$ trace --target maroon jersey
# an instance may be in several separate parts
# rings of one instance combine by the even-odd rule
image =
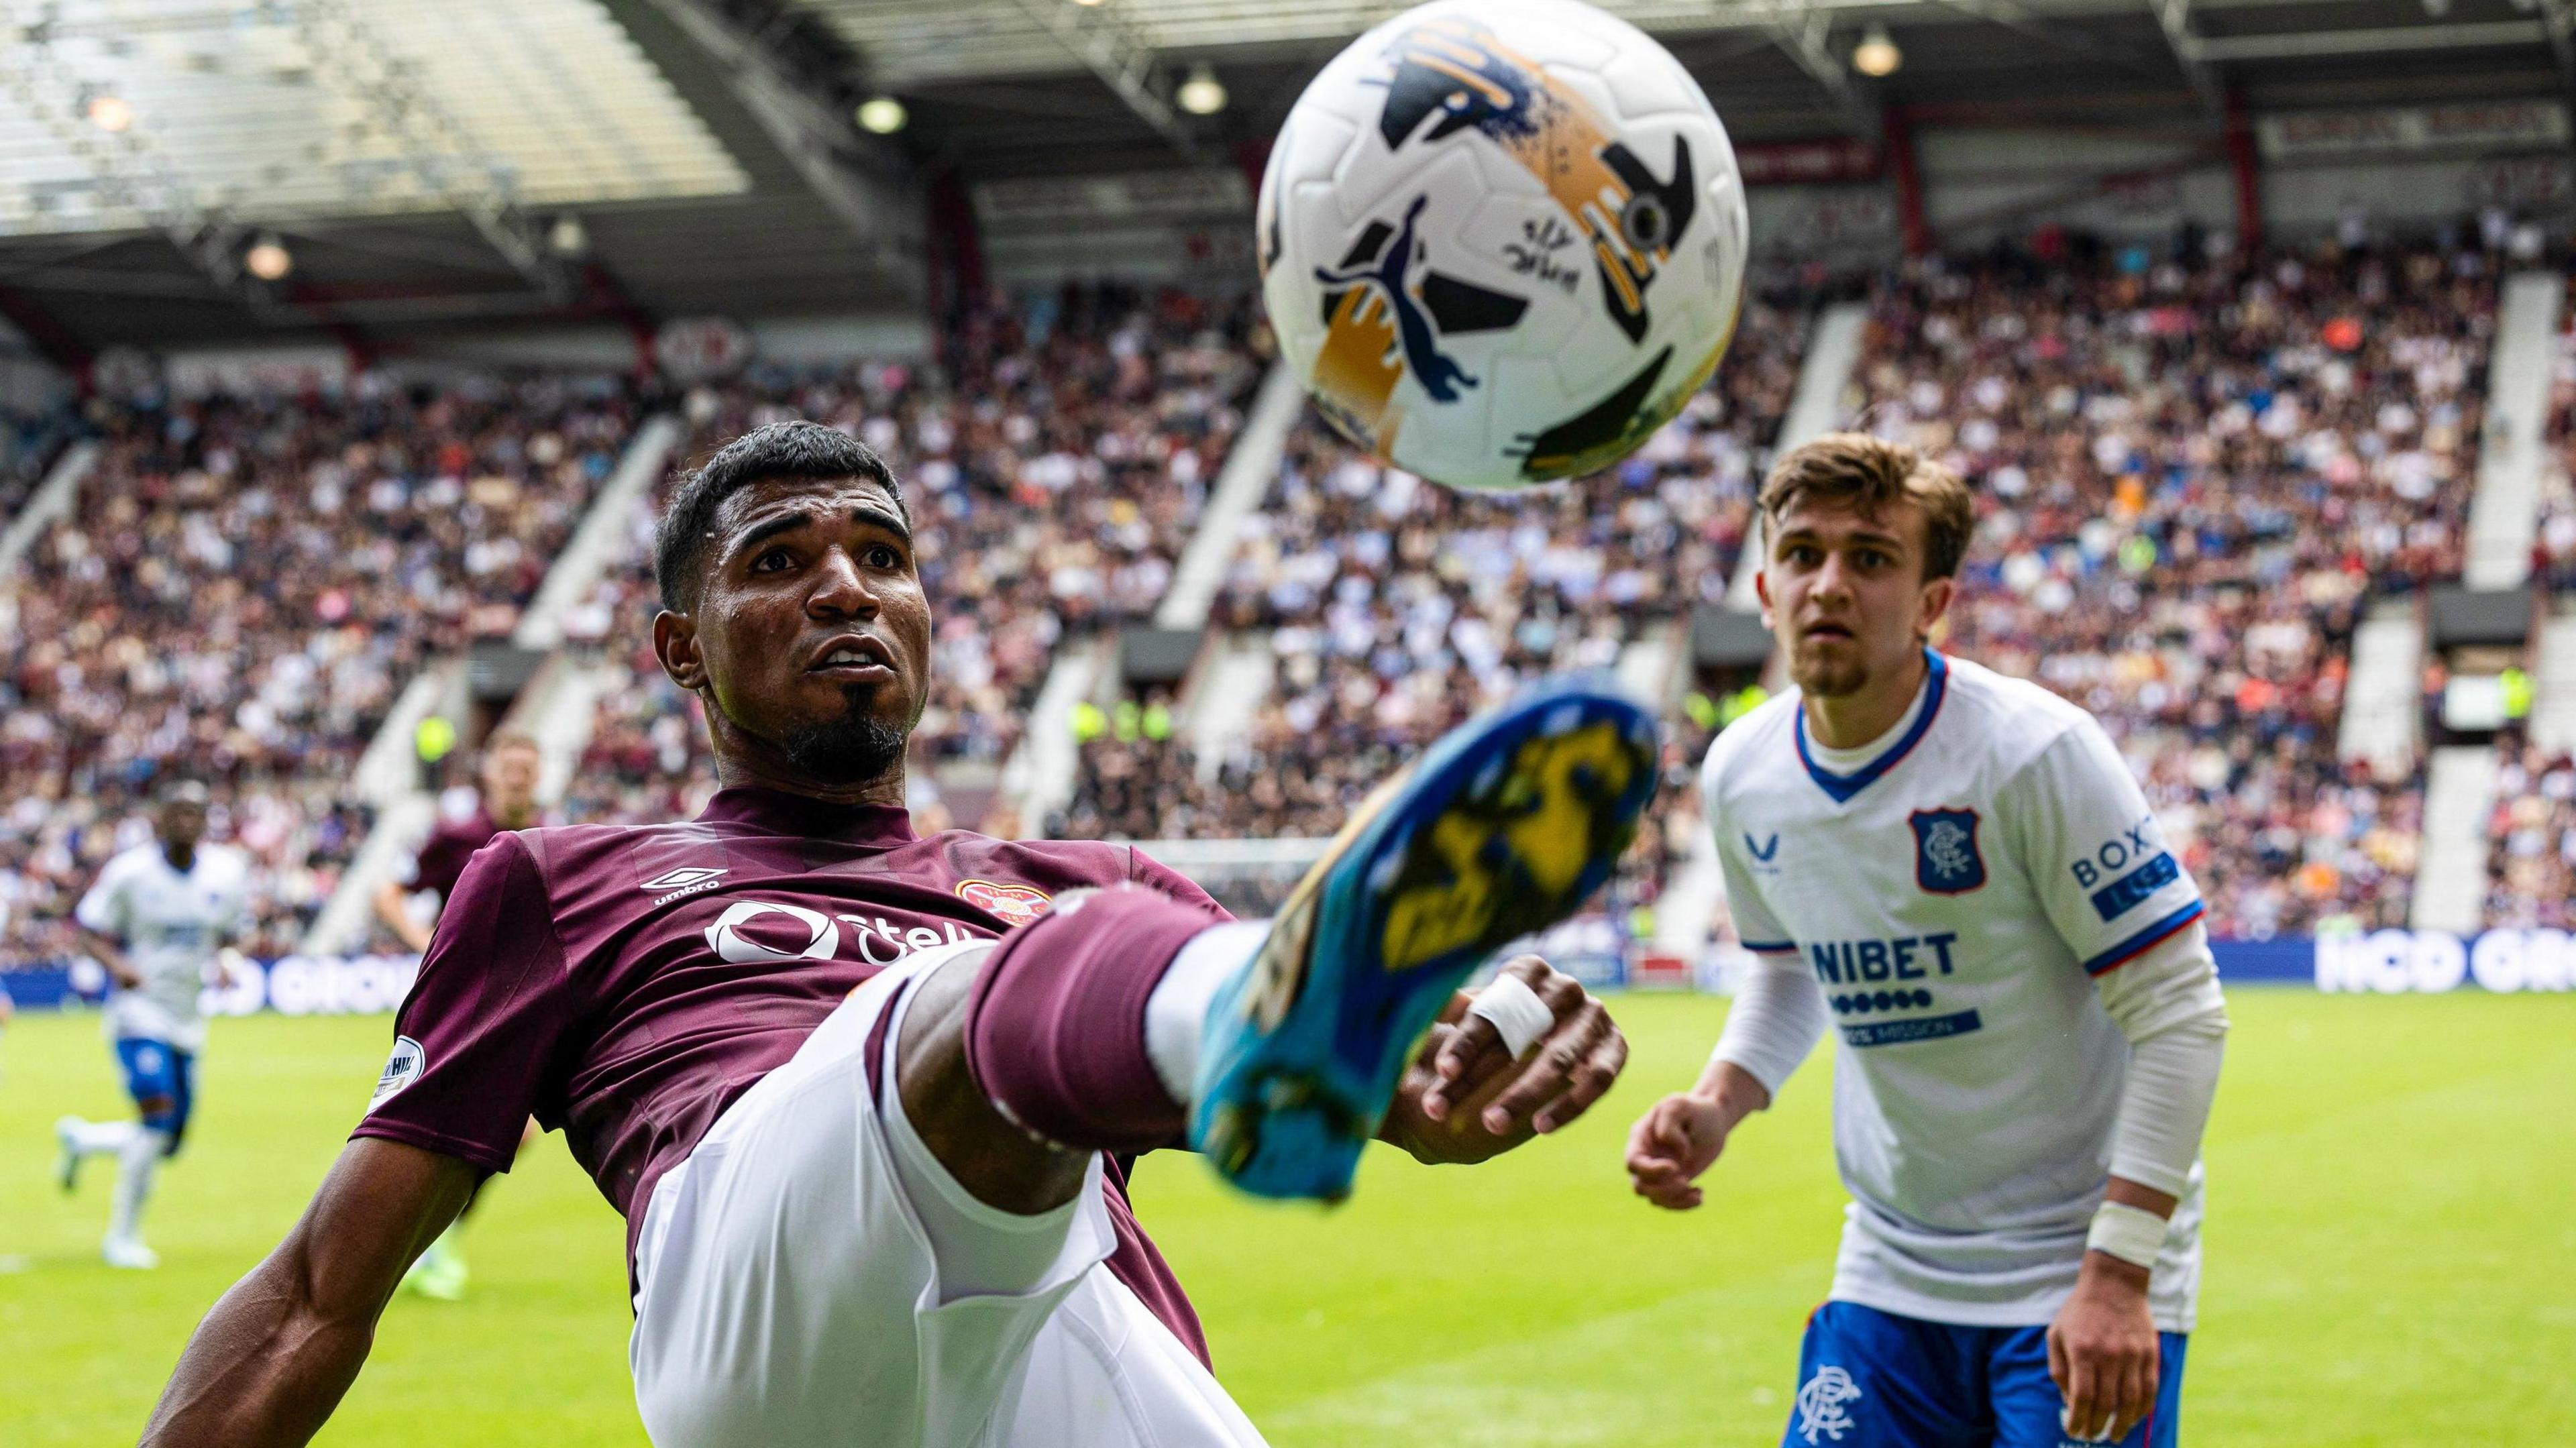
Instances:
[[[722,790],[695,822],[669,825],[555,827],[497,834],[461,874],[400,1016],[395,1057],[357,1134],[400,1141],[493,1171],[508,1170],[526,1117],[564,1131],[573,1153],[629,1223],[629,1256],[653,1182],[687,1155],[729,1104],[794,1053],[859,984],[915,952],[967,939],[988,939],[1044,914],[1063,891],[1137,882],[1216,910],[1199,887],[1127,846],[1088,842],[1005,842],[958,830],[918,840],[902,808],[836,805],[765,789]],[[1108,1172],[1109,1205],[1120,1243],[1110,1268],[1204,1358],[1205,1346],[1178,1286],[1131,1216],[1120,1171]]]
[[[443,810],[432,830],[410,860],[399,882],[411,890],[435,890],[443,903],[452,897],[468,863],[500,830],[478,797],[469,815],[453,816]]]

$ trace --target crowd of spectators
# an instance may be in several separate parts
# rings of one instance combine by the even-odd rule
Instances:
[[[429,657],[508,630],[632,429],[635,408],[623,385],[562,380],[417,385],[372,374],[332,392],[153,393],[93,410],[103,449],[70,517],[40,536],[0,602],[0,905],[9,913],[0,958],[16,964],[62,958],[73,947],[68,911],[110,853],[147,836],[146,801],[172,775],[200,778],[213,792],[209,837],[245,848],[256,863],[250,952],[292,951],[366,831],[370,815],[348,786],[355,762],[403,685]]]
[[[979,312],[936,364],[881,363],[814,372],[772,368],[687,398],[691,459],[761,423],[802,418],[845,429],[884,455],[902,483],[914,523],[918,563],[934,609],[933,696],[914,736],[915,773],[926,780],[955,761],[997,767],[1010,753],[1059,643],[1069,635],[1150,615],[1237,431],[1270,343],[1247,294],[1220,298],[1102,284],[1070,287]],[[654,514],[635,518],[634,561],[606,581],[584,613],[586,631],[609,649],[611,674],[571,808],[576,817],[669,818],[689,814],[713,787],[697,702],[668,685],[641,640],[653,597],[648,544]]]
[[[2252,937],[2404,922],[2420,829],[2421,775],[2383,780],[2334,760],[2351,633],[2362,601],[2453,576],[2459,568],[2495,299],[2494,259],[2478,247],[2304,248],[2237,258],[2185,244],[2162,256],[2043,239],[2036,248],[1909,262],[1879,280],[1850,402],[1857,425],[1918,445],[1970,479],[1980,514],[1945,646],[2063,693],[2103,718],[2204,889],[2217,933]],[[639,404],[622,385],[561,380],[428,386],[371,376],[329,394],[146,395],[92,417],[105,451],[72,516],[41,536],[0,607],[0,960],[63,954],[69,905],[173,772],[209,781],[215,834],[249,848],[261,865],[255,954],[291,950],[368,826],[346,780],[399,689],[427,659],[508,630],[632,432]],[[1806,320],[1796,300],[1754,300],[1717,378],[1635,456],[1590,479],[1514,495],[1461,494],[1375,463],[1307,418],[1237,544],[1210,623],[1271,651],[1276,683],[1220,758],[1197,758],[1160,697],[1086,715],[1074,794],[1050,832],[1122,838],[1322,836],[1426,742],[1539,672],[1603,666],[1726,590],[1798,372]],[[906,491],[935,622],[932,699],[915,738],[916,776],[992,771],[1012,752],[1051,660],[1085,632],[1150,616],[1194,527],[1270,349],[1250,299],[1090,285],[982,309],[928,361],[756,370],[685,394],[682,465],[759,423],[804,417],[845,429],[886,455]],[[684,818],[714,789],[698,702],[667,684],[647,647],[655,496],[630,519],[630,551],[567,623],[602,688],[564,819]],[[2562,923],[2576,862],[2576,765],[2516,748],[2507,763],[2491,914],[2502,923]],[[1622,870],[1621,906],[1645,908],[1698,841],[1692,767],[1719,721],[1714,707],[1675,723],[1660,810]],[[2576,581],[2576,499],[2560,476],[2546,492],[2538,561]],[[2561,359],[2556,406],[2576,418],[2576,337]]]
[[[1917,445],[1959,470],[1978,490],[1979,518],[1947,645],[2002,670],[2034,678],[2095,712],[2121,743],[2208,889],[2215,933],[2262,937],[2346,918],[2403,918],[2421,809],[2419,781],[2357,779],[2334,755],[2351,636],[2364,595],[2402,593],[2457,574],[2480,431],[2486,353],[2496,318],[2494,259],[2475,247],[2348,251],[2334,244],[2249,257],[2078,251],[1911,263],[1879,288],[1860,384],[1867,427]]]
[[[1879,280],[1850,404],[1859,426],[1914,444],[1963,473],[1979,495],[1979,521],[1945,646],[2053,688],[2098,714],[2120,742],[2208,890],[2219,933],[2255,936],[2404,918],[2421,810],[2419,777],[2379,781],[2334,760],[2351,631],[2364,597],[2412,590],[2458,572],[2495,309],[2495,260],[2478,246],[2279,250],[2248,257],[2211,253],[2191,237],[2164,257],[2043,236],[2034,247],[1909,262]],[[1611,663],[1640,626],[1723,589],[1796,369],[1795,323],[1757,311],[1711,391],[1636,460],[1576,487],[1505,501],[1455,494],[1379,468],[1310,427],[1302,433],[1230,576],[1221,622],[1272,629],[1281,680],[1240,747],[1206,768],[1170,747],[1106,738],[1090,745],[1067,822],[1132,834],[1327,834],[1363,791],[1418,746],[1534,670]]]
[[[2576,928],[2576,759],[2531,743],[2520,730],[2510,730],[2498,740],[2500,756],[2495,805],[2488,831],[2492,846],[2488,896],[2484,906],[2487,926]]]
[[[1221,760],[1195,761],[1170,743],[1105,736],[1086,744],[1075,796],[1059,826],[1138,837],[1330,835],[1358,800],[1427,742],[1542,671],[1612,666],[1640,633],[1721,595],[1750,520],[1752,497],[1796,384],[1806,319],[1794,305],[1753,300],[1718,376],[1634,457],[1577,482],[1503,496],[1455,492],[1378,463],[1332,435],[1312,413],[1293,434],[1268,499],[1247,521],[1211,624],[1265,633],[1276,662],[1277,686],[1256,706],[1246,737]]]

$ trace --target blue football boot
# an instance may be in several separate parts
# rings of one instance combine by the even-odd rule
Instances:
[[[1283,905],[1261,950],[1209,1007],[1190,1126],[1190,1142],[1234,1185],[1262,1197],[1340,1199],[1347,1196],[1359,1160],[1420,1041],[1460,985],[1505,944],[1562,921],[1609,878],[1655,790],[1658,745],[1655,721],[1642,707],[1594,679],[1547,682],[1445,736],[1359,808]]]

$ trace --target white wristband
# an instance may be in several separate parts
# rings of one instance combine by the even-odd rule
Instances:
[[[2169,1227],[2166,1219],[2140,1208],[2106,1200],[2093,1215],[2086,1246],[2137,1266],[2151,1270],[2159,1258]]]
[[[1510,1055],[1516,1059],[1547,1034],[1555,1023],[1555,1014],[1523,980],[1508,974],[1499,977],[1474,996],[1468,1014],[1484,1018],[1495,1027]]]

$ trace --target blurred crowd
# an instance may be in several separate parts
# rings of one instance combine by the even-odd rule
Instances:
[[[1223,759],[1199,760],[1177,741],[1112,728],[1084,742],[1075,796],[1054,827],[1066,833],[1132,837],[1329,836],[1356,802],[1428,741],[1543,671],[1615,667],[1626,647],[1722,595],[1751,516],[1752,497],[1796,385],[1807,319],[1795,303],[1753,299],[1718,376],[1638,453],[1610,470],[1573,482],[1505,496],[1458,493],[1380,464],[1338,439],[1311,412],[1292,437],[1269,497],[1247,522],[1211,622],[1216,628],[1265,631],[1277,684],[1251,711],[1248,731]]]
[[[2033,677],[2095,713],[2120,742],[2209,896],[2215,933],[2258,938],[2344,920],[2403,923],[2421,810],[2420,780],[2374,781],[2337,762],[2335,743],[2352,633],[2363,596],[2402,593],[2457,574],[2480,434],[2486,356],[2496,317],[2494,259],[2478,247],[2349,250],[2330,244],[2251,257],[2069,247],[1909,265],[1878,289],[1860,383],[1865,426],[1938,455],[1976,485],[1981,511],[1947,645],[2004,671]]]
[[[924,793],[942,765],[998,766],[1011,752],[1059,642],[1072,635],[1151,614],[1237,432],[1270,345],[1248,295],[1209,299],[1184,292],[1093,283],[978,313],[938,364],[880,363],[813,372],[769,368],[685,399],[692,435],[680,456],[691,461],[764,422],[805,418],[845,429],[884,455],[904,487],[935,622],[932,699],[914,737],[915,774]],[[649,508],[635,517],[632,561],[604,582],[583,613],[582,631],[605,651],[610,678],[567,812],[576,818],[685,818],[714,787],[697,702],[668,685],[650,654],[644,626],[653,614]]]
[[[2218,934],[2255,937],[2404,922],[2420,833],[2421,772],[2384,780],[2334,760],[2351,636],[2362,599],[2415,590],[2458,572],[2497,289],[2493,258],[2477,247],[2316,247],[2231,257],[2189,238],[2157,254],[2042,234],[2032,246],[1908,263],[1878,278],[1846,415],[1948,462],[1972,482],[1980,514],[1945,645],[2059,691],[2103,718],[2204,888]],[[397,693],[427,659],[508,632],[642,415],[628,386],[571,380],[402,382],[372,376],[337,392],[146,395],[93,416],[104,452],[71,517],[42,534],[0,605],[0,959],[59,956],[69,906],[106,856],[140,830],[140,801],[174,770],[208,780],[215,833],[260,863],[254,954],[291,951],[370,823],[346,781]],[[1800,367],[1809,300],[1785,293],[1751,300],[1726,365],[1639,454],[1592,478],[1512,495],[1455,493],[1371,461],[1307,416],[1228,563],[1210,623],[1238,648],[1266,649],[1273,687],[1241,701],[1216,757],[1196,754],[1168,694],[1078,710],[1076,788],[1047,831],[1110,838],[1320,837],[1427,741],[1542,671],[1613,667],[1647,647],[1686,667],[1690,611],[1725,595]],[[991,786],[1055,657],[1096,630],[1150,617],[1195,526],[1272,348],[1252,298],[1092,284],[986,306],[924,361],[754,370],[675,399],[688,431],[671,473],[759,423],[804,417],[842,428],[884,453],[906,491],[935,618],[934,693],[915,739],[916,804],[940,819],[939,784]],[[654,495],[628,519],[627,555],[570,614],[566,632],[596,687],[596,730],[557,815],[570,821],[685,818],[715,788],[697,701],[667,684],[648,649]],[[2576,764],[2514,745],[2506,763],[2490,914],[2502,923],[2562,923],[2576,878]],[[1666,746],[1663,801],[1622,872],[1618,909],[1645,911],[1699,842],[1693,765],[1747,696],[1691,697]],[[2576,495],[2553,469],[2534,562],[2576,583]],[[2568,336],[2556,378],[2557,444],[2576,456],[2576,334]]]
[[[56,959],[72,945],[67,912],[109,854],[148,835],[142,802],[173,773],[203,779],[214,793],[209,838],[241,846],[255,859],[254,927],[243,948],[271,956],[292,950],[364,835],[370,817],[347,786],[353,767],[397,693],[427,658],[508,630],[633,427],[634,403],[619,383],[477,381],[443,387],[369,377],[342,391],[149,396],[96,411],[103,451],[70,516],[40,536],[0,604],[0,906],[8,910],[0,960]]]

